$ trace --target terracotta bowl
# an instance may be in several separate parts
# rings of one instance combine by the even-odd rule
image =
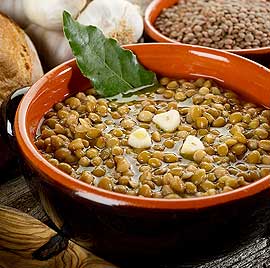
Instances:
[[[147,8],[145,12],[145,30],[149,37],[158,42],[181,43],[167,37],[157,30],[154,26],[155,21],[164,8],[170,7],[178,3],[180,0],[153,0]],[[230,49],[232,50],[225,50],[228,52],[234,53],[248,58],[262,63],[268,65],[270,64],[270,47],[261,47],[263,48],[246,49],[236,50]]]
[[[44,208],[56,226],[78,243],[109,259],[120,263],[132,259],[132,263],[144,260],[146,255],[151,263],[155,260],[164,261],[173,260],[175,256],[179,262],[189,257],[193,259],[203,253],[213,254],[218,253],[225,249],[231,249],[241,241],[246,241],[257,234],[265,231],[266,225],[270,217],[270,176],[265,177],[247,186],[230,192],[208,197],[173,200],[163,199],[150,199],[125,195],[107,191],[86,184],[74,179],[53,166],[43,158],[34,145],[34,140],[37,130],[44,115],[55,103],[62,100],[69,95],[89,88],[90,82],[80,74],[74,59],[55,68],[33,85],[20,103],[15,120],[15,132],[19,147],[25,160],[25,175],[33,189],[37,192]],[[250,99],[265,106],[270,106],[270,73],[268,69],[238,56],[220,51],[201,47],[173,44],[156,44],[141,44],[125,46],[134,52],[141,63],[158,74],[173,77],[179,77],[192,78],[200,76],[215,79],[223,86],[229,88]]]

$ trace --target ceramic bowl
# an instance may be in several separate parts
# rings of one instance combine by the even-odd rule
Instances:
[[[151,199],[130,196],[108,191],[88,185],[71,177],[55,167],[45,160],[38,151],[34,144],[35,136],[44,114],[57,102],[72,94],[90,88],[90,82],[82,76],[74,59],[57,67],[48,73],[32,86],[21,102],[17,111],[15,121],[15,132],[19,148],[25,161],[24,172],[31,186],[38,195],[45,210],[57,227],[79,244],[108,259],[119,263],[130,260],[134,263],[147,260],[151,262],[177,259],[182,260],[189,257],[194,258],[202,253],[213,255],[216,252],[231,248],[265,230],[270,214],[270,176],[265,177],[249,185],[227,193],[206,197],[174,200],[164,199]],[[224,87],[229,88],[250,99],[265,106],[270,106],[270,74],[269,70],[244,58],[228,53],[217,50],[186,45],[154,43],[156,44],[141,44],[125,46],[136,54],[140,62],[147,68],[162,76],[191,78],[200,77],[208,77],[216,80]]]
[[[154,27],[154,23],[161,12],[165,8],[171,7],[179,2],[179,0],[153,0],[147,8],[145,12],[145,30],[148,36],[154,40],[158,42],[180,43],[176,41],[167,37],[160,32]],[[236,50],[225,50],[228,52],[234,53],[243,56],[261,63],[266,65],[270,65],[270,47],[263,47],[261,48],[246,49]]]

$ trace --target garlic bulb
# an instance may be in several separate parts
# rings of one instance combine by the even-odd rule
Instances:
[[[31,0],[23,0],[23,5],[24,11],[26,16],[31,22],[50,30],[62,30],[62,14],[64,10],[68,11],[73,17],[77,17],[80,11],[86,6],[87,0],[47,0],[43,1]],[[22,1],[18,0],[16,1]]]
[[[36,47],[39,52],[42,62],[49,68],[55,67],[57,65],[67,60],[73,58],[72,53],[68,42],[61,31],[55,31],[44,29],[44,28],[34,24],[30,24],[25,30],[28,35],[30,36]]]
[[[29,21],[25,14],[22,0],[1,0],[0,3],[0,11],[11,18],[19,25],[23,28],[27,26],[29,23]]]
[[[152,1],[153,0],[127,0],[130,2],[139,6],[141,11],[142,16],[143,15],[145,11],[145,10],[147,7]]]
[[[22,27],[23,27],[34,43],[43,62],[44,67],[51,68],[73,57],[67,40],[65,38],[62,29],[62,11],[66,10],[81,23],[87,25],[95,25],[101,29],[107,37],[112,37],[118,40],[119,44],[135,43],[141,36],[143,32],[143,20],[138,6],[131,3],[126,0],[46,0],[42,1],[38,0],[0,0],[0,11],[11,17]]]
[[[135,43],[142,36],[143,30],[143,20],[138,7],[129,2],[125,0],[93,0],[82,12],[78,17],[77,21],[85,25],[94,25],[100,28],[107,37],[112,37],[118,40],[119,44]]]

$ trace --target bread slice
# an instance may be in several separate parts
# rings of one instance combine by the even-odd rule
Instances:
[[[12,92],[18,88],[26,86],[31,85],[38,79],[43,75],[42,67],[40,62],[36,51],[31,41],[21,28],[14,23],[11,19],[4,15],[0,13],[0,105],[7,96]]]

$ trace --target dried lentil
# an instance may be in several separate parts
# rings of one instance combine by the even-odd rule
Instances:
[[[204,46],[221,49],[233,49],[237,50],[264,47],[270,45],[270,28],[268,22],[270,18],[269,12],[270,6],[269,1],[257,0],[250,1],[242,0],[226,0],[222,1],[210,0],[191,0],[187,1],[180,1],[175,5],[164,9],[155,21],[154,26],[164,35],[178,42]],[[212,84],[207,84],[208,79],[206,82],[197,83],[198,85],[210,88]]]

